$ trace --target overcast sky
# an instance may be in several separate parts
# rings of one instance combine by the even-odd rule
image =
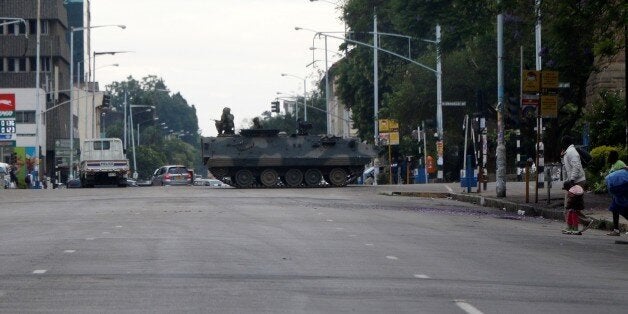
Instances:
[[[117,62],[120,67],[106,67],[96,70],[96,78],[103,86],[113,81],[123,81],[129,74],[138,80],[148,75],[161,76],[172,92],[180,92],[190,105],[195,105],[202,134],[208,136],[216,134],[212,119],[219,119],[223,107],[229,106],[235,117],[236,128],[249,126],[244,123],[270,109],[270,102],[277,96],[276,92],[303,94],[303,81],[293,77],[282,77],[280,73],[287,73],[307,79],[308,92],[320,77],[316,69],[305,65],[312,63],[312,44],[314,33],[294,30],[296,26],[322,31],[344,31],[344,25],[340,20],[340,11],[331,3],[340,1],[277,0],[91,0],[92,12],[92,25],[123,24],[128,27],[124,30],[113,28],[101,28],[92,30],[92,51],[118,51],[129,50],[135,53],[97,56],[96,68]],[[336,51],[340,42],[330,39],[328,49]],[[315,59],[324,60],[324,50],[315,50]],[[314,39],[315,47],[324,48],[324,40]],[[324,62],[315,62],[319,70],[324,69]]]

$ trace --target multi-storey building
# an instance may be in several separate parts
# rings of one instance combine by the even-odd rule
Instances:
[[[70,137],[70,110],[69,101],[70,49],[68,32],[69,26],[82,26],[82,1],[69,1],[66,8],[65,0],[0,0],[0,17],[8,18],[0,21],[0,39],[0,94],[12,94],[21,100],[15,103],[16,133],[14,142],[4,140],[5,145],[0,152],[0,160],[6,161],[14,150],[39,151],[41,161],[40,170],[52,176],[60,162],[56,159],[55,145]],[[40,85],[36,87],[37,50],[39,50],[40,75],[39,79]],[[83,60],[82,44],[75,44],[75,55],[80,56],[77,60]],[[41,31],[39,46],[37,40],[38,1],[40,5],[39,15]],[[72,13],[72,20],[75,25],[68,25],[69,8]],[[72,116],[76,123],[78,118],[75,111]],[[23,19],[16,23],[7,23],[18,19]],[[41,101],[36,101],[38,93]],[[28,156],[36,159],[38,156]]]

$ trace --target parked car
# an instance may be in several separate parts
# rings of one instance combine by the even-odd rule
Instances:
[[[155,171],[152,177],[152,185],[162,186],[169,185],[191,185],[192,181],[190,174],[185,166],[181,165],[166,165],[155,170]]]

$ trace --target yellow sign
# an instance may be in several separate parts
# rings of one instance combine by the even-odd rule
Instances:
[[[392,132],[396,132],[399,130],[399,126],[397,121],[393,119],[379,119],[379,124],[378,122],[379,128],[379,132],[383,133]]]
[[[380,133],[379,136],[380,143],[379,144],[383,146],[394,145],[399,145],[399,132],[387,132],[385,133]]]
[[[542,71],[542,88],[545,89],[558,89],[559,85],[558,72],[556,71]]]
[[[399,145],[399,132],[391,132],[390,134],[389,132],[389,136],[390,142],[389,140],[389,145]]]
[[[540,71],[529,70],[525,70],[524,72],[523,70],[522,81],[522,86],[523,92],[535,93],[540,91],[541,81]]]
[[[558,115],[558,96],[554,95],[542,95],[541,98],[541,116],[545,118],[556,118]]]

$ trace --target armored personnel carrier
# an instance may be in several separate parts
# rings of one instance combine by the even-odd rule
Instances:
[[[239,135],[223,134],[216,137],[202,137],[201,146],[203,162],[211,173],[218,179],[239,188],[323,187],[328,186],[341,187],[350,183],[362,174],[364,167],[376,154],[374,148],[357,140],[321,135],[309,135],[305,132],[291,135],[280,134],[278,130],[270,129],[244,129]]]

